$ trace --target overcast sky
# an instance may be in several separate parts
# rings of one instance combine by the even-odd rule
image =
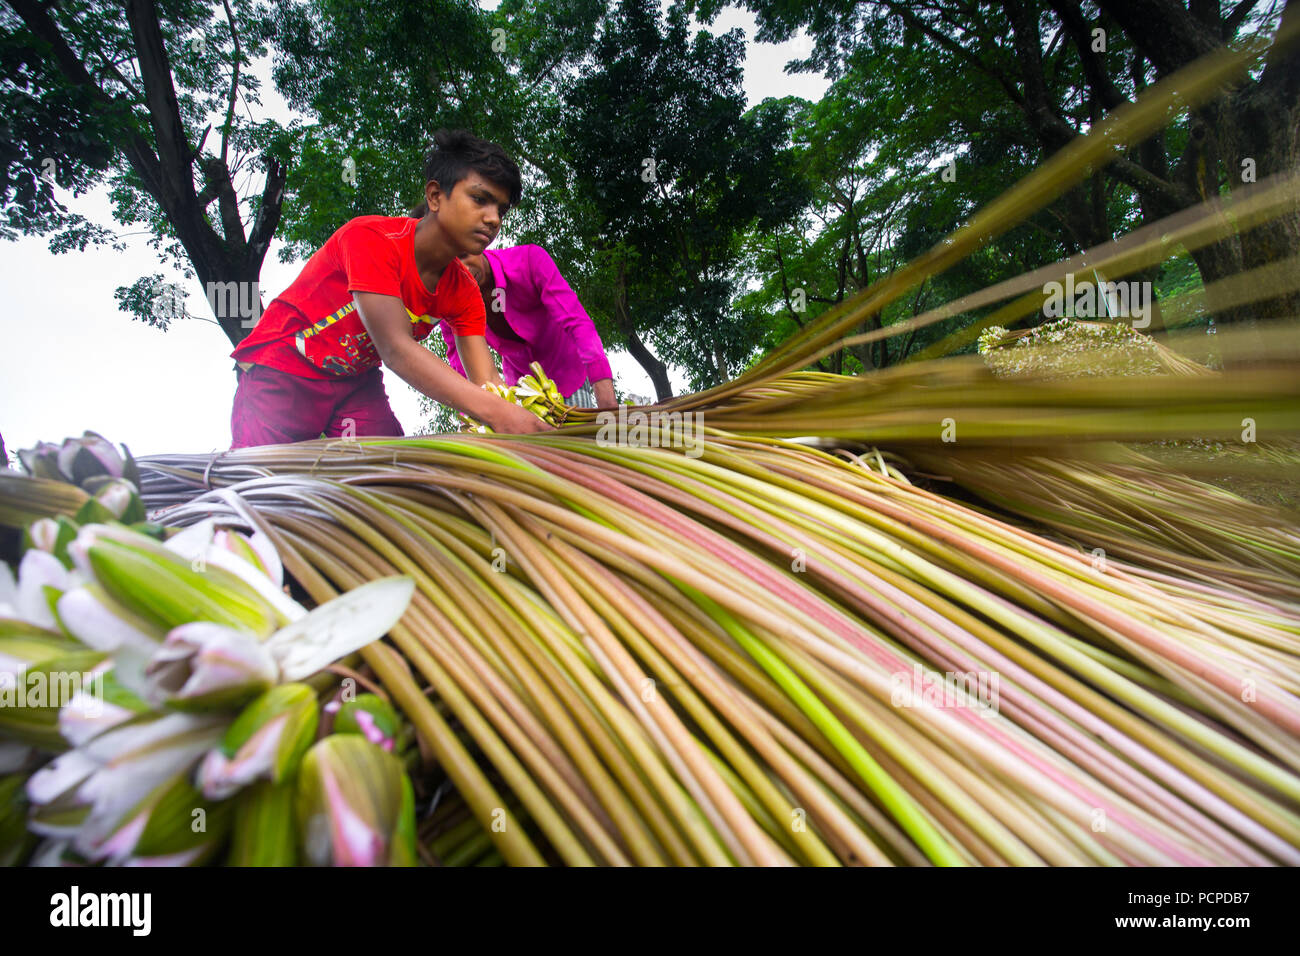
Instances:
[[[34,237],[0,245],[3,267],[0,277],[0,325],[6,345],[0,352],[0,431],[10,452],[43,441],[56,441],[91,428],[115,442],[125,442],[136,455],[170,452],[205,452],[230,446],[230,412],[235,383],[228,339],[214,322],[178,321],[165,333],[119,312],[113,289],[160,270],[186,287],[191,315],[210,316],[199,284],[160,264],[143,236],[132,236],[124,254],[103,248],[56,256],[48,251],[47,240]],[[785,62],[807,54],[806,38],[777,46],[753,43],[754,19],[749,12],[726,10],[710,28],[714,33],[741,26],[748,40],[744,87],[751,106],[769,96],[799,95],[816,101],[828,85],[821,77],[784,74]],[[274,241],[263,265],[260,284],[266,304],[295,278],[303,262],[281,263],[278,259],[279,241]],[[385,370],[387,389],[396,414],[409,434],[421,424],[417,394],[400,379]],[[627,352],[609,350],[619,389],[653,396],[649,378]],[[106,189],[82,196],[59,195],[66,206],[98,223],[113,226]],[[257,118],[274,117],[285,123],[292,115],[269,81],[269,61],[258,64],[265,100]]]

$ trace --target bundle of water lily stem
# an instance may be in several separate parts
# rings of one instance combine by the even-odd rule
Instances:
[[[1074,273],[1130,275],[1295,210],[1296,178],[1263,181],[1073,258],[863,336],[863,320],[1052,200],[1099,164],[1169,121],[1169,107],[1206,98],[1259,53],[1229,50],[1120,109],[929,253],[814,323],[735,382],[656,407],[608,412],[563,407],[538,368],[527,397],[564,427],[543,436],[452,435],[314,442],[200,455],[155,455],[136,464],[93,434],[27,455],[29,477],[0,477],[0,524],[25,530],[17,576],[0,595],[0,663],[16,688],[34,675],[84,670],[95,687],[54,708],[0,711],[2,739],[0,851],[9,862],[423,863],[433,865],[1282,865],[1300,863],[1300,525],[1294,509],[1251,501],[1148,456],[1152,442],[1231,442],[1243,449],[1227,467],[1255,477],[1293,474],[1300,427],[1300,345],[1289,329],[1219,333],[1224,370],[1210,370],[1131,330],[1060,326],[1032,336],[1005,329],[1042,309],[1044,284]],[[909,364],[852,378],[804,371],[821,354],[958,316],[981,316]],[[1295,291],[1300,273],[1290,261],[1164,303],[1166,317],[1246,305]],[[984,332],[980,354],[949,356]]]

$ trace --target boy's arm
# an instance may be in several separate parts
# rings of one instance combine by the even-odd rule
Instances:
[[[455,341],[457,353],[466,372],[466,377],[477,386],[487,382],[504,385],[489,351],[484,336],[465,336],[455,335]]]
[[[553,428],[525,409],[504,400],[461,377],[442,360],[411,338],[407,313],[399,297],[356,291],[353,296],[360,317],[383,363],[418,390],[434,400],[457,409],[500,433],[524,433],[548,431]]]

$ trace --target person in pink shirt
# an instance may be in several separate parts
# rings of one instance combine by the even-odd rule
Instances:
[[[462,256],[462,260],[480,287],[487,315],[486,341],[501,356],[505,383],[513,386],[536,360],[572,406],[609,408],[617,406],[610,365],[600,338],[590,317],[546,250],[536,245],[523,245]],[[444,323],[440,326],[452,368],[465,375],[457,350],[453,331]]]

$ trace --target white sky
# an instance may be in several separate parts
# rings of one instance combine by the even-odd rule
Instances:
[[[236,382],[227,338],[214,322],[182,321],[163,333],[118,311],[113,289],[156,271],[186,286],[191,315],[211,316],[199,285],[160,263],[143,236],[132,236],[125,254],[102,248],[56,256],[49,252],[46,239],[31,237],[0,245],[0,300],[8,304],[0,313],[0,328],[8,346],[0,355],[0,432],[10,453],[43,440],[56,442],[89,428],[116,442],[125,442],[136,455],[226,449],[230,442],[230,409]],[[816,101],[828,85],[822,77],[784,74],[785,62],[808,54],[806,37],[778,45],[753,43],[755,25],[752,13],[728,9],[710,27],[715,34],[739,25],[749,39],[744,84],[750,106],[770,96],[798,95]],[[279,241],[273,241],[260,276],[266,304],[295,278],[303,262],[279,263]],[[385,369],[386,387],[397,416],[409,434],[421,424],[417,393]],[[608,350],[620,390],[653,396],[648,376],[627,352]],[[105,189],[78,198],[62,192],[61,202],[97,223],[114,226]],[[256,70],[263,80],[263,106],[255,116],[287,120],[292,116],[269,80],[269,61]],[[678,374],[673,387],[681,390],[685,380]]]

